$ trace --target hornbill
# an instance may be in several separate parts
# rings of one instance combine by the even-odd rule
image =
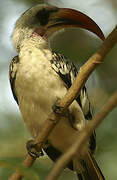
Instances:
[[[77,69],[73,63],[69,61],[66,57],[58,53],[53,52],[50,47],[48,38],[55,32],[63,28],[71,28],[78,27],[86,29],[96,34],[100,38],[104,41],[104,35],[96,23],[89,17],[79,11],[67,8],[59,8],[54,6],[43,4],[39,4],[23,13],[16,23],[12,37],[16,49],[18,53],[18,56],[14,57],[11,62],[9,71],[11,88],[15,99],[20,109],[24,121],[31,134],[35,138],[42,130],[45,122],[52,110],[53,105],[66,94],[67,90],[69,89],[78,73]],[[52,160],[55,161],[76,141],[78,141],[80,131],[84,128],[88,121],[92,119],[91,107],[90,104],[85,86],[84,86],[75,101],[70,105],[68,109],[61,117],[59,123],[55,127],[49,136],[43,148],[43,149]],[[95,131],[91,136],[83,151],[80,154],[80,159],[74,158],[68,163],[67,167],[77,172],[78,180],[100,180],[104,178],[93,156],[96,146]],[[28,149],[30,154],[36,155],[32,150],[29,142]],[[77,168],[74,166],[77,162]]]

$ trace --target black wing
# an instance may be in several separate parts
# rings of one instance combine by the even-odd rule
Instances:
[[[52,67],[56,72],[59,76],[64,82],[68,89],[69,88],[70,88],[78,73],[76,66],[71,62],[64,56],[58,53],[53,53],[53,57],[51,61]],[[84,86],[81,91],[79,95],[76,100],[80,106],[83,111],[85,118],[86,119],[88,120],[92,118],[91,108],[86,89],[86,87]]]
[[[15,87],[14,89],[16,76],[17,72],[17,69],[19,61],[19,60],[18,56],[15,56],[12,60],[9,67],[9,75],[10,83],[13,95],[15,100],[16,100],[16,101],[18,105],[18,100],[15,93]]]

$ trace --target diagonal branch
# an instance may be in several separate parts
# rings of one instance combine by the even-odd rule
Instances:
[[[117,90],[111,97],[108,102],[103,108],[89,123],[83,130],[80,134],[79,137],[79,141],[73,143],[72,147],[63,155],[59,158],[54,167],[48,176],[46,180],[55,180],[60,174],[64,168],[70,161],[74,156],[77,152],[77,159],[78,157],[79,159],[78,154],[80,155],[80,153],[85,144],[93,132],[94,130],[101,122],[110,112],[112,110],[117,106]]]
[[[62,98],[60,102],[60,106],[62,109],[63,112],[73,101],[78,95],[82,87],[85,83],[91,73],[96,69],[99,64],[101,64],[104,58],[110,51],[117,42],[117,27],[115,27],[115,28],[112,32],[107,38],[97,52],[81,67],[77,77],[70,89],[68,91],[66,95]],[[43,146],[43,145],[47,138],[50,133],[55,126],[58,121],[60,116],[55,114],[56,113],[52,113],[48,119],[46,121],[44,127],[42,131],[36,139],[35,138],[35,143],[42,142],[44,142],[37,145],[39,146],[37,148],[39,152]],[[25,159],[22,164],[23,166],[27,167],[31,167],[34,162],[36,158],[34,158],[27,154],[27,155]],[[23,176],[21,174],[18,170],[8,179],[11,180],[21,180]]]
[[[101,46],[95,54],[89,58],[89,60],[81,67],[77,77],[70,89],[69,89],[67,93],[62,99],[60,103],[60,106],[64,106],[62,107],[67,108],[73,101],[78,95],[78,94],[85,83],[90,75],[103,61],[106,55],[110,52],[113,47],[117,42],[117,25],[115,28],[109,35],[105,40]]]

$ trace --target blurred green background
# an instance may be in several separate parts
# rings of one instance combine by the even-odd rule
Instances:
[[[17,54],[13,47],[11,37],[15,22],[22,13],[30,7],[38,3],[38,0],[4,0],[6,1],[0,0],[0,168],[0,179],[7,180],[12,173],[15,167],[19,166],[26,152],[25,147],[25,143],[30,139],[30,135],[27,131],[20,114],[18,107],[13,98],[10,88],[9,80],[8,75],[9,64],[12,58]],[[97,49],[102,43],[97,37],[86,31],[79,29],[69,30],[63,31],[52,38],[50,38],[50,42],[52,49],[65,55],[71,59],[78,67],[84,63]],[[98,128],[97,131],[97,141],[98,145],[96,154],[96,158],[105,176],[106,180],[116,180],[117,178],[117,124],[116,126],[117,109],[114,109]],[[87,83],[88,91],[92,106],[93,106],[93,112],[95,113],[99,111],[112,93],[116,90],[117,84],[117,46],[115,46],[109,55],[105,59],[104,63],[92,74]],[[95,20],[102,30],[106,37],[112,30],[117,22],[117,1],[113,0],[91,0],[86,2],[85,0],[50,0],[48,2],[59,7],[68,7],[77,9],[85,13]],[[44,180],[53,165],[53,163],[45,156],[36,161],[31,170],[20,169],[25,173],[26,177],[25,179],[37,179]],[[76,179],[76,177],[70,170],[65,170],[59,179],[64,180]]]

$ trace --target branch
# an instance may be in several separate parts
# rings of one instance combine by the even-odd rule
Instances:
[[[60,174],[64,168],[70,161],[74,156],[77,152],[77,158],[79,158],[78,156],[82,150],[82,149],[89,138],[93,132],[94,130],[101,122],[110,112],[112,110],[117,106],[117,91],[116,91],[109,100],[108,102],[103,108],[89,123],[83,130],[80,134],[79,137],[79,141],[75,142],[69,150],[63,155],[59,158],[54,167],[48,176],[46,180],[55,180]]]
[[[77,77],[73,84],[70,88],[66,94],[62,99],[60,103],[60,106],[66,108],[69,106],[78,95],[78,94],[87,80],[90,75],[103,61],[103,60],[108,53],[110,52],[113,47],[117,42],[117,25],[112,32],[110,34],[105,40],[99,49],[94,55],[90,57],[88,61],[81,67]]]
[[[104,58],[110,51],[116,43],[117,41],[117,26],[110,35],[109,35],[100,48],[85,64],[81,67],[77,77],[73,84],[64,97],[61,99],[60,103],[60,107],[61,107],[63,112],[73,101],[78,95],[81,89],[85,83],[89,76],[96,67],[102,62]],[[39,136],[35,139],[35,143],[41,142],[43,143],[38,144],[37,150],[40,151],[43,146],[44,143],[52,130],[55,126],[58,121],[60,116],[55,114],[56,113],[52,113],[49,118],[45,122],[43,130],[40,132]],[[26,158],[25,159],[22,164],[23,166],[28,167],[32,166],[36,158],[34,158],[27,154]],[[21,180],[22,176],[23,177],[19,171],[18,170],[8,179],[11,180]]]

